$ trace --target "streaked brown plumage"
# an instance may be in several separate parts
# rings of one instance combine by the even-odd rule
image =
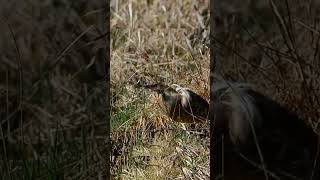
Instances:
[[[187,88],[184,88],[178,85],[174,84],[170,86],[157,84],[155,85],[149,85],[144,87],[151,89],[159,93],[162,97],[163,103],[165,107],[168,116],[172,119],[177,122],[188,123],[205,123],[207,120],[208,111],[209,105],[207,101],[199,95]]]

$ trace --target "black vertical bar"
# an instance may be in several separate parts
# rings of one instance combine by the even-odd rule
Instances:
[[[104,59],[105,63],[105,74],[106,90],[105,94],[106,94],[105,102],[106,106],[106,136],[106,143],[107,148],[105,153],[106,163],[106,179],[111,179],[111,175],[110,172],[111,168],[110,164],[111,152],[110,125],[110,0],[105,0],[107,1],[103,1],[103,10],[101,14],[100,22],[100,26],[103,33],[103,34],[106,33],[105,43],[105,48],[101,48],[101,58]]]
[[[210,179],[221,179],[222,175],[222,154],[223,156],[222,148],[222,144],[223,142],[220,135],[219,135],[218,131],[215,131],[215,119],[214,112],[217,108],[218,107],[214,107],[214,97],[213,92],[214,91],[210,90],[210,105],[209,109],[210,131]],[[213,76],[217,69],[217,62],[218,50],[214,45],[214,38],[217,33],[216,31],[217,23],[219,20],[219,0],[211,0],[210,3],[210,88],[211,90],[214,85]]]

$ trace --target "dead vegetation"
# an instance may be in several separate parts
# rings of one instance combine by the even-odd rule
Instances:
[[[319,3],[315,1],[305,1],[285,0],[281,1],[265,0],[258,1],[246,1],[239,5],[230,1],[223,1],[220,5],[220,19],[218,23],[217,30],[218,34],[213,38],[215,42],[215,47],[218,48],[220,61],[218,63],[217,73],[222,74],[226,79],[251,83],[262,93],[269,96],[291,110],[297,113],[306,121],[310,120],[318,125],[319,115],[319,110],[320,106],[319,101],[320,88],[319,87],[319,42],[320,38],[319,33]]]
[[[261,93],[270,97],[297,114],[306,122],[310,123],[316,133],[319,134],[319,97],[320,93],[319,88],[319,42],[320,38],[319,33],[319,3],[315,1],[300,1],[290,0],[276,1],[270,0],[248,1],[238,2],[230,0],[231,1],[220,1],[219,8],[220,16],[216,22],[216,30],[217,34],[213,37],[215,50],[219,52],[218,57],[217,66],[214,72],[229,80],[250,83]],[[296,139],[303,137],[303,132],[296,132],[298,136],[294,138]],[[315,160],[320,159],[317,153]],[[304,140],[309,143],[310,138]]]
[[[0,113],[0,145],[0,163],[1,179],[96,179],[105,175],[104,162],[104,144],[106,132],[105,99],[105,81],[102,82],[104,63],[95,57],[98,49],[103,48],[104,31],[99,30],[97,18],[101,12],[101,4],[97,1],[80,1],[76,3],[60,0],[36,1],[21,1],[21,2],[1,0],[0,19],[2,26],[0,36],[0,98],[1,102]]]
[[[160,179],[164,178],[173,179],[180,178],[209,179],[209,137],[200,139],[197,134],[190,132],[189,128],[173,122],[166,116],[161,107],[160,98],[152,92],[135,87],[136,83],[159,83],[170,84],[174,83],[186,86],[204,96],[208,101],[209,49],[202,44],[206,42],[208,18],[203,17],[202,10],[208,7],[208,1],[129,1],[113,0],[111,4],[111,86],[112,95],[111,126],[113,147],[112,158],[113,167],[112,172],[114,179]],[[209,126],[205,125],[197,128],[206,128]],[[202,23],[205,30],[200,29]]]

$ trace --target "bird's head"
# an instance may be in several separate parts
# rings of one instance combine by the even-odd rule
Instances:
[[[207,118],[208,109],[209,107],[208,102],[199,95],[194,92],[188,88],[184,88],[177,84],[168,85],[170,86],[165,85],[156,84],[154,85],[143,86],[157,92],[162,96],[163,103],[167,110],[168,115],[174,120],[180,122],[190,123],[199,122],[205,122]]]

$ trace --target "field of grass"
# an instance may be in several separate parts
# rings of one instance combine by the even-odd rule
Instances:
[[[104,34],[98,27],[101,9],[101,4],[99,0],[70,2],[65,0],[29,1],[18,2],[5,0],[0,0],[0,19],[2,26],[0,33],[0,179],[105,179],[106,171],[105,165],[106,155],[106,112],[104,70],[104,59],[99,58],[99,50],[105,47]],[[208,124],[198,125],[192,130],[189,125],[174,122],[166,116],[159,96],[153,92],[138,87],[137,84],[147,84],[160,83],[186,86],[209,100],[209,45],[208,12],[209,0],[178,0],[174,1],[154,0],[111,0],[111,70],[111,113],[112,165],[111,172],[114,179],[209,179],[209,138],[207,134]],[[243,81],[253,84],[257,90],[271,97],[317,126],[320,115],[320,80],[320,56],[319,3],[315,1],[274,1],[277,8],[269,5],[270,1],[244,1],[239,4],[231,0],[221,1],[221,20],[216,29],[217,35],[214,39],[215,48],[219,50],[219,66],[216,72],[228,80]]]
[[[299,114],[304,119],[318,124],[320,114],[319,110],[320,106],[319,98],[320,94],[320,90],[319,79],[320,75],[319,64],[319,47],[320,43],[319,28],[319,20],[320,14],[318,10],[320,5],[317,1],[297,1],[293,0],[277,1],[261,0],[253,2],[249,1],[245,1],[240,4],[231,0],[220,2],[221,21],[217,27],[217,34],[214,38],[215,46],[219,52],[219,66],[216,73],[223,75],[226,79],[231,80],[250,83],[254,85],[257,90],[279,102],[284,106]]]
[[[320,134],[319,122],[320,112],[320,88],[319,79],[320,75],[319,64],[319,47],[320,43],[319,28],[319,19],[320,15],[319,10],[319,2],[315,1],[305,1],[285,0],[281,1],[267,0],[252,1],[248,0],[242,1],[227,0],[223,1],[215,1],[220,17],[215,19],[216,21],[214,41],[214,51],[218,52],[217,57],[215,73],[229,80],[248,83],[254,86],[255,90],[275,100],[285,107],[297,114],[300,118],[313,127],[316,133]],[[303,132],[296,131],[298,136],[303,137]],[[289,137],[294,141],[300,137]],[[289,168],[289,163],[285,165]],[[288,123],[289,128],[292,124]],[[318,159],[317,155],[314,159]],[[230,168],[226,162],[226,166]]]
[[[0,19],[2,26],[0,33],[0,124],[0,179],[102,179],[105,175],[105,154],[106,119],[105,84],[103,70],[96,67],[103,67],[104,60],[100,61],[96,55],[98,49],[105,47],[102,33],[97,25],[102,4],[98,1],[82,1],[72,2],[61,0],[37,1],[14,1],[0,0]]]
[[[204,16],[204,9],[208,7],[210,1],[134,1],[112,0],[111,5],[111,90],[112,94],[111,129],[113,147],[112,154],[112,173],[115,179],[209,179],[209,137],[201,136],[191,131],[188,125],[174,122],[165,115],[160,97],[156,94],[147,90],[135,87],[139,83],[151,84],[156,83],[172,84],[173,83],[188,87],[200,94],[208,100],[209,88],[209,50],[204,43],[208,32],[207,26],[209,22],[208,16]],[[196,129],[207,129],[209,124],[199,125]],[[201,27],[205,28],[201,32]]]
[[[111,51],[112,119],[112,137],[114,145],[112,160],[114,165],[112,171],[114,177],[125,179],[143,179],[176,178],[209,179],[209,158],[208,139],[192,134],[187,127],[169,120],[162,111],[160,100],[156,94],[136,87],[136,83],[155,83],[160,82],[168,84],[177,83],[190,88],[208,99],[209,51],[203,40],[206,31],[201,31],[202,27],[207,30],[207,24],[203,9],[209,6],[207,1],[196,2],[192,1],[122,1],[114,0],[111,5],[112,13],[111,23],[112,33]],[[320,114],[319,96],[320,92],[319,79],[320,75],[319,66],[319,47],[320,47],[318,2],[312,1],[266,1],[268,0],[238,2],[232,0],[228,1],[220,1],[220,18],[215,30],[214,47],[219,52],[216,73],[228,80],[250,83],[259,91],[277,101],[284,106],[295,112],[314,127],[317,133]]]

